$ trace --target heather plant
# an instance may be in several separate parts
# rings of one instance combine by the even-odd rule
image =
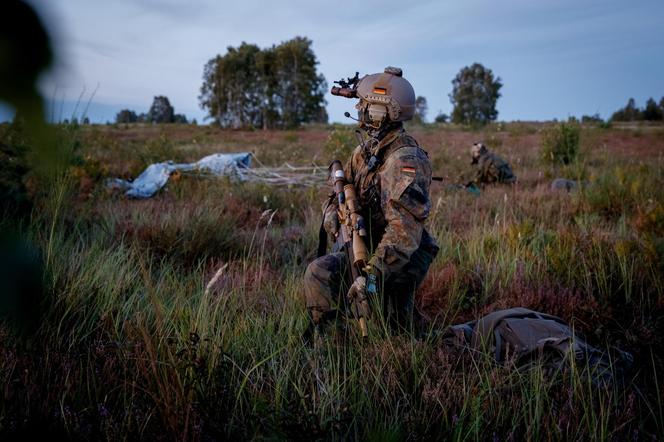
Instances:
[[[633,213],[653,201],[661,201],[661,187],[664,183],[663,177],[657,173],[653,166],[641,165],[632,165],[628,166],[616,165],[593,178],[592,185],[588,186],[584,193],[583,202],[586,206],[586,211],[600,214],[605,217],[614,218]]]
[[[137,150],[135,156],[139,158],[144,164],[146,166],[153,163],[167,161],[173,161],[177,162],[182,160],[182,154],[175,149],[173,143],[164,132],[150,140],[139,150]]]

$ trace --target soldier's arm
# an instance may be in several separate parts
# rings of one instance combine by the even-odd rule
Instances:
[[[472,182],[476,185],[481,185],[491,181],[490,177],[492,173],[492,168],[495,168],[493,161],[488,156],[484,155],[480,159],[477,166],[478,168],[475,178]]]
[[[478,168],[474,175],[473,179],[469,181],[466,185],[466,187],[473,185],[477,185],[481,183],[482,181],[483,174],[482,169],[479,165]]]
[[[386,230],[369,263],[374,268],[378,270],[383,280],[387,279],[391,273],[398,272],[409,262],[411,256],[419,247],[423,231],[423,224],[429,214],[431,206],[429,195],[429,188],[431,181],[431,168],[428,160],[423,152],[416,153],[409,149],[407,153],[397,158],[390,158],[381,172],[381,204],[387,224]]]
[[[492,161],[485,155],[481,157],[478,167],[478,171],[476,183],[479,184],[486,182],[490,172],[492,165]]]

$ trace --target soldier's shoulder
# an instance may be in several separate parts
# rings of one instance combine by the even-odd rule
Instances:
[[[404,161],[412,161],[429,163],[429,158],[428,153],[424,150],[418,145],[404,145],[396,150],[390,155],[390,159],[397,162]]]
[[[424,149],[417,145],[405,145],[398,149],[391,155],[394,161],[401,163],[405,162],[426,165],[430,164],[429,155]]]
[[[391,154],[385,163],[385,167],[384,169],[387,173],[394,174],[392,173],[400,174],[404,172],[409,173],[417,173],[417,175],[428,176],[431,172],[431,164],[428,156],[425,151],[418,146],[403,146]]]
[[[492,158],[495,163],[500,165],[505,164],[507,164],[507,161],[501,156],[497,154],[493,153],[493,157]]]
[[[488,152],[485,154],[480,156],[478,160],[479,165],[480,164],[487,163],[493,163],[500,158],[494,153],[492,152]]]
[[[426,152],[420,145],[414,137],[404,130],[402,130],[399,137],[395,140],[395,144],[398,146],[395,152],[398,155],[409,155],[414,154],[417,150],[419,155],[424,154],[424,156],[429,156]]]
[[[353,150],[350,157],[350,161],[355,165],[359,161],[363,159],[362,150],[362,146],[358,144]]]
[[[404,130],[400,135],[399,140],[400,138],[400,144],[404,145],[405,146],[419,146],[419,144],[415,138],[407,132]]]
[[[362,145],[360,144],[358,144],[353,150],[351,154],[351,157],[355,157],[362,154]]]

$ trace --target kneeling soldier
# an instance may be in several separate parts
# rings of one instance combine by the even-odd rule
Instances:
[[[424,226],[431,207],[429,192],[432,176],[429,156],[405,130],[402,122],[413,118],[415,106],[415,95],[412,86],[403,78],[401,69],[389,67],[384,72],[340,82],[341,86],[332,89],[333,94],[360,99],[357,105],[359,126],[366,134],[344,167],[345,178],[355,187],[367,233],[364,239],[370,255],[366,269],[350,284],[346,282],[350,273],[347,254],[342,251],[321,256],[325,251],[325,245],[319,252],[319,257],[309,265],[304,278],[306,305],[314,324],[318,325],[345,312],[346,299],[361,297],[378,300],[383,306],[371,305],[372,309],[385,311],[391,323],[407,328],[414,312],[414,293],[426,274],[438,251],[436,243]],[[338,201],[332,196],[324,209],[324,229],[335,239],[339,232]]]

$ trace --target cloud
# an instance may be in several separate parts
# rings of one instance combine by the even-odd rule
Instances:
[[[66,60],[53,81],[72,98],[78,95],[84,84],[91,88],[100,82],[99,102],[147,107],[155,94],[167,94],[176,107],[198,112],[197,97],[204,65],[210,58],[244,41],[264,47],[301,35],[311,38],[320,63],[319,68],[329,82],[343,76],[380,71],[387,65],[400,65],[419,93],[427,97],[432,115],[439,109],[449,112],[450,81],[461,67],[476,61],[484,63],[505,80],[504,94],[498,104],[503,118],[550,118],[598,106],[596,88],[611,84],[613,88],[600,106],[609,108],[618,95],[644,95],[645,88],[664,89],[663,80],[653,79],[645,68],[629,65],[653,58],[648,69],[662,70],[663,35],[660,31],[664,5],[658,1],[640,2],[641,7],[615,0],[579,2],[564,0],[553,3],[518,0],[497,3],[487,0],[460,2],[425,1],[408,4],[396,0],[366,1],[353,4],[298,0],[267,3],[257,0],[229,1],[123,0],[101,3],[82,0],[63,0],[57,3],[34,0],[47,7],[60,22],[61,34],[58,41]],[[353,107],[349,101],[328,96],[330,117],[341,121],[343,112]],[[606,69],[588,90],[589,80],[600,69]],[[624,78],[627,82],[616,88]]]

